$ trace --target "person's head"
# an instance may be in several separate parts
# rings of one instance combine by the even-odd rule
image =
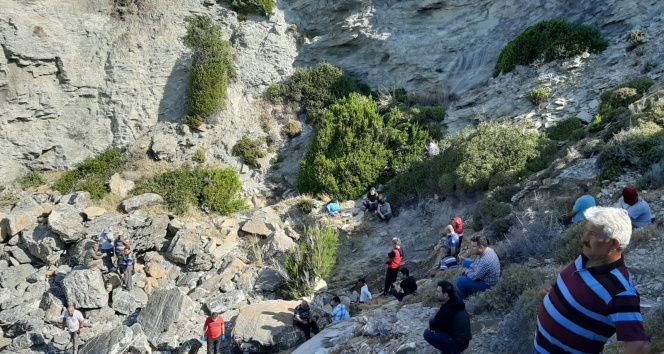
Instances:
[[[70,316],[73,316],[75,310],[74,306],[70,305],[67,308],[67,310]]]
[[[395,236],[392,240],[393,248],[400,248],[401,244],[401,242],[400,238],[396,237]]]
[[[585,183],[579,183],[578,185],[578,189],[580,194],[589,194],[589,186]]]
[[[309,306],[309,299],[305,297],[303,297],[299,300],[301,300],[300,306],[302,307],[300,308],[307,309]]]
[[[376,194],[376,189],[375,187],[371,187],[370,192],[372,195]]]
[[[124,251],[125,254],[128,255],[131,253],[131,249],[130,247],[126,247]]]
[[[357,282],[358,285],[360,286],[364,286],[366,283],[365,278],[359,278]]]
[[[110,233],[110,231],[111,233],[110,228],[106,228],[103,230],[103,234],[105,234],[105,235]]]
[[[456,295],[454,286],[449,282],[447,281],[441,281],[437,283],[436,293],[435,294],[438,299],[443,301],[444,302],[445,302],[452,298]]]
[[[99,247],[99,244],[98,243],[94,243],[92,246],[92,248],[94,251],[98,251]]]
[[[211,318],[214,320],[216,320],[217,316],[218,318],[219,313],[214,311],[211,314]]]
[[[450,235],[454,233],[454,227],[451,225],[447,225],[445,228],[445,233],[448,235]]]
[[[382,205],[384,205],[386,203],[386,199],[384,198],[383,198],[379,200],[379,204]]]
[[[120,233],[118,236],[119,240],[123,241],[123,242],[125,241],[125,237],[123,233]]]
[[[335,306],[336,306],[341,303],[341,301],[339,297],[338,296],[334,296],[332,300],[332,305]]]
[[[488,246],[488,239],[484,236],[475,236],[471,238],[471,253],[475,255],[479,255],[483,253],[485,253],[484,252]]]
[[[450,252],[450,247],[446,244],[438,248],[438,254],[440,257],[444,257],[448,255]]]
[[[631,221],[626,210],[620,208],[610,207],[596,207],[589,208],[585,211],[584,216],[587,221],[582,241],[583,245],[582,251],[585,256],[593,260],[598,260],[606,259],[613,253],[615,258],[619,258],[623,250],[630,242],[632,230]]]
[[[623,194],[622,192],[624,202],[630,206],[636,204],[638,201],[638,193],[636,189],[632,187],[627,187],[623,190]]]
[[[407,278],[409,275],[409,269],[405,268],[406,267],[401,267],[400,270],[400,274],[402,278]]]

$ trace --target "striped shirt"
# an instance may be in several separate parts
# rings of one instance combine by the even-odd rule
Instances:
[[[458,264],[457,259],[451,256],[447,256],[443,258],[442,258],[440,262],[439,270],[444,271],[448,269],[456,269],[458,268]]]
[[[487,247],[485,251],[480,256],[477,261],[472,263],[469,270],[466,272],[466,276],[475,281],[480,280],[485,282],[489,287],[496,285],[500,277],[500,263],[497,255],[493,249]]]
[[[125,266],[132,266],[134,262],[134,257],[133,253],[128,253],[130,254],[126,254],[123,259],[123,262]]]
[[[628,342],[637,341],[648,341],[640,311],[640,300],[629,272],[624,263],[623,258],[610,264],[583,269],[588,260],[585,256],[580,256],[576,261],[560,273],[556,283],[544,299],[538,315],[538,326],[534,345],[536,353],[601,353],[607,340],[616,332],[618,341]]]

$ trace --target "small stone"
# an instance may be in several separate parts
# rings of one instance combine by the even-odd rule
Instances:
[[[637,252],[640,255],[646,255],[647,251],[644,249],[638,249]]]

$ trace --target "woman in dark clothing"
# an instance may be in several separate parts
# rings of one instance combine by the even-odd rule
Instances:
[[[423,335],[425,340],[431,345],[444,353],[461,353],[467,348],[472,337],[471,331],[469,314],[465,309],[464,303],[458,299],[453,285],[446,281],[442,281],[437,284],[436,297],[443,302],[440,309],[436,314],[429,322],[429,329],[425,330]]]

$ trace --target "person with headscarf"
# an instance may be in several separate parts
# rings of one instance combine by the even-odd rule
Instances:
[[[636,189],[632,187],[626,187],[623,191],[622,195],[623,195],[617,203],[620,208],[627,210],[629,216],[631,220],[633,228],[640,228],[648,226],[652,223],[652,215],[651,210],[647,202],[637,195],[638,193]]]

